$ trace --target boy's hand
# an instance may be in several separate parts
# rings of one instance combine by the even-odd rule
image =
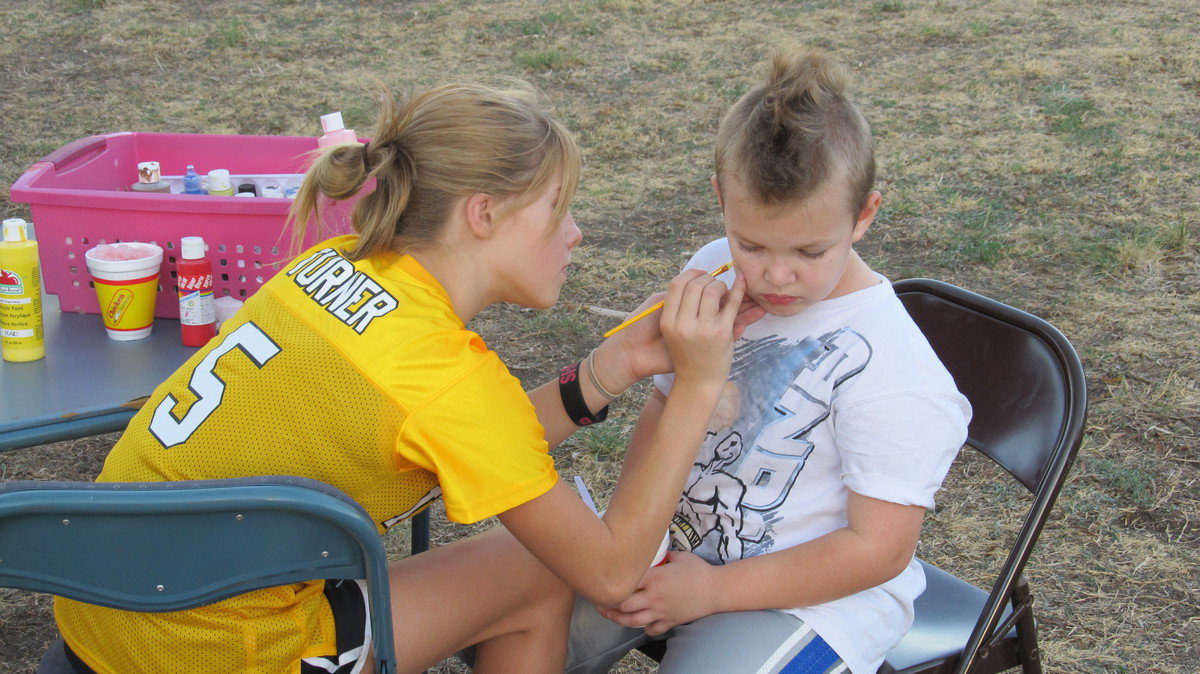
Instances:
[[[611,621],[627,627],[643,628],[648,635],[655,636],[662,634],[674,627],[714,613],[712,566],[693,553],[673,551],[668,554],[667,563],[650,569],[643,578],[638,589],[618,607],[608,609],[596,606],[601,615]]]

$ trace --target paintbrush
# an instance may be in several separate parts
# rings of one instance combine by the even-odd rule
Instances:
[[[593,512],[599,516],[599,513],[591,495],[582,478],[583,477],[576,475],[574,479],[579,494],[584,502]]]
[[[660,301],[650,307],[627,319],[620,324],[604,333],[602,337],[607,338],[651,314],[663,308],[663,302]],[[733,265],[733,261],[731,260],[709,273],[708,276],[715,277],[729,270]]]

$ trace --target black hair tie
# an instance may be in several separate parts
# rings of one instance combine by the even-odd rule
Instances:
[[[369,141],[361,146],[362,157],[364,168],[364,172],[369,174],[371,171],[371,167],[368,153]]]

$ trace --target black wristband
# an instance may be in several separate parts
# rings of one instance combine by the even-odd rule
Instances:
[[[588,408],[583,396],[579,379],[579,373],[581,362],[565,366],[560,373],[559,388],[564,409],[571,420],[578,426],[586,426],[603,421],[607,418],[609,406],[607,405],[594,415]]]

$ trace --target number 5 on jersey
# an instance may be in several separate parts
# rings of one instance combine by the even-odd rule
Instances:
[[[193,371],[189,383],[189,389],[198,397],[181,419],[177,418],[173,411],[179,401],[169,393],[155,408],[149,428],[150,432],[166,449],[185,442],[221,404],[225,390],[226,383],[213,372],[216,362],[234,349],[240,349],[259,369],[282,350],[254,323],[246,323],[226,336],[222,342],[205,356]]]

